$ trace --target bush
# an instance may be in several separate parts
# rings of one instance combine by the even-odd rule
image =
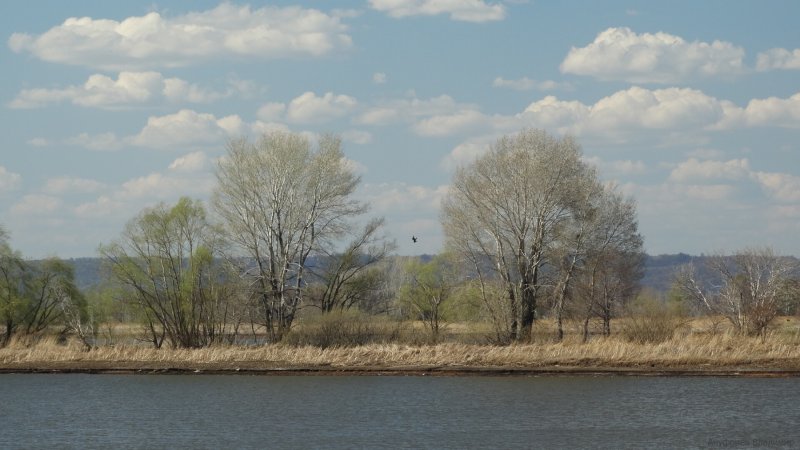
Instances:
[[[628,341],[641,344],[648,343],[658,343],[670,340],[678,329],[685,325],[685,309],[679,300],[664,301],[648,295],[642,295],[627,306],[627,317],[622,321],[621,334]]]
[[[337,347],[349,347],[377,343],[397,342],[403,340],[405,334],[403,324],[382,317],[372,316],[356,311],[334,312],[306,318],[289,332],[284,338],[283,342],[289,345],[298,346],[313,346],[322,348]]]

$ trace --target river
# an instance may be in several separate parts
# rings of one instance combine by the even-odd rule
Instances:
[[[0,376],[0,448],[460,448],[800,448],[800,380],[792,378],[646,377],[592,377],[588,376],[530,377],[442,377],[316,376],[8,374]]]

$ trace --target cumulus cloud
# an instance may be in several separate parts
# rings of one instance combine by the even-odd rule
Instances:
[[[389,213],[400,214],[416,211],[420,211],[436,213],[442,200],[448,191],[449,186],[443,185],[432,187],[411,184],[400,182],[393,182],[389,183],[366,183],[359,190],[358,195],[368,201],[374,210],[379,214]]]
[[[132,179],[123,183],[120,190],[117,194],[118,197],[124,199],[155,199],[162,200],[175,197],[177,192],[181,195],[206,195],[210,193],[214,185],[212,177],[200,179],[169,176],[159,173],[152,173],[148,175]]]
[[[560,66],[561,73],[590,76],[604,80],[618,80],[636,83],[674,83],[697,77],[728,76],[743,72],[744,49],[727,42],[716,40],[710,43],[704,42],[688,42],[680,37],[661,32],[638,34],[628,28],[610,28],[598,34],[593,42],[584,47],[573,47],[569,52]]]
[[[51,143],[48,139],[40,137],[35,137],[26,141],[27,144],[34,147],[45,147],[47,146]]]
[[[213,9],[171,17],[162,16],[158,11],[121,20],[82,18],[73,17],[39,35],[15,33],[8,40],[9,49],[18,53],[27,52],[45,61],[65,64],[89,66],[109,70],[123,70],[135,68],[177,67],[219,58],[240,57],[244,58],[267,59],[302,56],[316,57],[351,47],[352,43],[347,27],[338,16],[296,6],[281,7],[267,6],[257,9],[224,2]]]
[[[176,159],[168,166],[169,170],[176,172],[197,172],[203,170],[206,166],[208,159],[205,153],[201,151],[190,153]]]
[[[523,77],[518,79],[506,79],[502,77],[496,77],[491,86],[498,88],[506,88],[521,91],[528,91],[532,90],[547,91],[559,89],[566,89],[570,88],[570,85],[566,83],[561,83],[551,80],[538,81],[527,77]]]
[[[171,149],[199,145],[206,145],[221,142],[228,136],[239,134],[244,125],[239,117],[234,115],[218,119],[211,113],[199,113],[192,110],[184,109],[174,114],[162,116],[153,116],[149,118],[146,125],[139,134],[128,138],[133,145],[152,148]]]
[[[10,171],[6,168],[0,165],[0,193],[10,191],[16,189],[19,185],[21,181],[22,177],[18,174]]]
[[[257,112],[257,116],[260,120],[269,122],[270,121],[280,120],[283,116],[286,110],[286,106],[284,103],[276,102],[271,102],[263,105],[259,108]]]
[[[457,103],[451,96],[443,95],[427,99],[420,99],[413,95],[409,98],[387,101],[369,108],[356,119],[356,123],[367,125],[386,125],[401,122],[412,122],[418,118],[453,114],[459,111],[478,109],[475,105]]]
[[[357,106],[357,102],[355,98],[345,95],[336,95],[330,92],[325,93],[323,96],[318,96],[313,92],[308,91],[302,94],[291,101],[287,109],[286,117],[289,121],[297,123],[317,123],[329,121],[343,116],[349,113]]]
[[[59,177],[48,179],[43,189],[45,193],[57,195],[62,194],[76,193],[81,194],[97,192],[106,188],[106,184],[94,180],[76,177],[64,177]]]
[[[775,48],[758,54],[757,59],[756,69],[760,71],[765,71],[777,69],[790,70],[800,70],[800,49],[789,50],[781,48]]]
[[[675,166],[669,176],[670,181],[681,182],[696,180],[724,179],[733,180],[739,180],[749,178],[752,173],[749,162],[746,158],[726,161],[706,160],[699,160],[695,158],[691,158]]]
[[[158,72],[130,72],[124,71],[119,73],[116,80],[103,74],[92,74],[85,83],[79,86],[71,86],[60,89],[46,89],[38,88],[22,90],[8,105],[12,108],[36,108],[67,101],[79,106],[109,109],[146,104],[159,100],[166,100],[172,102],[207,103],[229,97],[250,87],[241,83],[233,84],[223,91],[217,91],[199,86],[178,78],[165,78]]]
[[[413,127],[413,131],[422,136],[446,136],[463,132],[468,130],[471,131],[478,129],[487,127],[487,119],[481,112],[474,110],[464,110],[448,115],[439,115],[419,121]]]
[[[137,134],[128,136],[118,136],[112,132],[97,134],[81,133],[77,135],[63,140],[64,144],[84,147],[91,150],[104,151],[113,151],[128,147],[139,147],[170,150],[183,150],[190,148],[222,144],[227,138],[240,135],[254,127],[255,124],[247,124],[237,115],[233,115],[219,118],[209,113],[201,113],[188,109],[183,109],[175,113],[161,116],[150,116],[142,129]]]
[[[771,200],[779,202],[800,202],[800,177],[787,173],[759,171],[752,169],[749,160],[745,158],[724,161],[718,160],[699,160],[694,157],[680,163],[672,169],[668,178],[669,182],[677,184],[702,187],[706,185],[710,189],[716,186],[722,186],[718,181],[741,182],[754,182],[768,195]]]
[[[497,138],[493,136],[484,136],[482,137],[470,139],[458,145],[447,155],[441,160],[441,167],[449,171],[454,169],[462,165],[469,163],[479,156],[489,151],[492,144]]]
[[[81,133],[75,136],[66,139],[64,142],[69,145],[73,145],[83,147],[91,150],[102,151],[115,151],[120,149],[126,145],[126,139],[118,138],[115,133],[108,132],[108,133],[97,134]]]
[[[459,1],[445,0],[370,0],[370,5],[373,9],[384,12],[395,18],[401,18],[420,15],[431,16],[442,14],[447,14],[454,21],[478,22],[496,21],[505,19],[505,7],[498,3],[488,3],[483,0],[463,0]]]
[[[600,176],[607,178],[622,176],[640,175],[646,173],[647,167],[643,161],[625,160],[614,160],[610,161],[604,160],[598,157],[585,157],[585,161],[598,169]]]
[[[372,134],[368,132],[359,130],[348,130],[341,133],[341,136],[344,141],[349,142],[360,145],[368,144],[372,142]]]
[[[775,97],[771,97],[764,99],[754,99],[750,101],[746,107],[742,110],[734,106],[729,107],[729,114],[732,118],[730,127],[737,125],[736,119],[744,120],[745,124],[751,126],[775,126],[789,128],[800,128],[800,91],[789,98],[784,99]]]
[[[800,202],[800,177],[791,174],[783,173],[753,172],[754,179],[758,181],[764,190],[768,192],[772,197],[781,202]]]
[[[17,203],[11,206],[11,212],[16,215],[45,215],[53,212],[61,206],[61,201],[57,198],[49,195],[37,194],[31,194],[23,196]]]

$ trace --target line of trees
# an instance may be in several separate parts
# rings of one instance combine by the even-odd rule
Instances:
[[[255,340],[257,326],[271,343],[285,339],[303,310],[326,316],[351,310],[420,321],[435,343],[449,320],[473,320],[492,324],[493,342],[532,342],[537,319],[548,315],[556,322],[556,339],[564,339],[566,322],[579,324],[584,341],[590,338],[590,323],[599,322],[602,335],[611,335],[611,320],[627,312],[645,311],[656,317],[662,310],[648,303],[630,303],[639,293],[644,264],[643,239],[638,230],[636,203],[613,185],[601,182],[594,168],[585,162],[579,144],[571,137],[554,137],[541,130],[526,130],[499,139],[487,153],[457,170],[440,212],[446,240],[444,253],[426,261],[392,256],[396,245],[383,234],[384,219],[364,217],[370,206],[353,198],[360,179],[344,156],[339,137],[324,134],[313,142],[303,135],[272,131],[256,141],[232,140],[216,171],[217,184],[208,211],[201,201],[183,198],[171,205],[159,204],[142,210],[126,226],[117,240],[99,248],[114,283],[113,290],[86,297],[76,287],[70,266],[56,259],[30,263],[9,247],[7,233],[0,228],[0,316],[5,330],[0,345],[6,345],[15,334],[32,335],[55,326],[78,335],[89,349],[96,342],[99,323],[111,314],[102,299],[112,295],[126,310],[125,320],[137,320],[143,327],[143,337],[153,345],[189,348],[234,342],[248,325]],[[766,249],[712,258],[702,270],[713,277],[697,277],[698,269],[687,265],[676,277],[676,296],[706,312],[727,317],[738,332],[762,335],[777,314],[790,312],[800,291],[795,260],[781,257]]]

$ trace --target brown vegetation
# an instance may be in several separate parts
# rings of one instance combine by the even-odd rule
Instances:
[[[269,371],[306,370],[327,372],[370,371],[389,371],[410,372],[434,369],[455,372],[481,369],[489,371],[539,370],[550,369],[561,371],[595,369],[599,371],[631,370],[638,371],[688,370],[692,372],[715,371],[789,370],[800,371],[800,338],[794,320],[782,319],[789,327],[773,330],[766,338],[746,336],[712,328],[713,322],[705,320],[695,322],[682,333],[660,343],[636,343],[617,335],[596,338],[584,344],[579,334],[569,335],[561,342],[547,341],[531,344],[505,346],[469,344],[453,342],[434,345],[416,345],[393,343],[378,343],[350,346],[295,346],[280,344],[253,347],[235,346],[217,346],[195,349],[158,349],[134,345],[103,346],[87,352],[76,342],[60,344],[53,339],[46,339],[35,343],[15,342],[0,351],[0,369],[5,371],[22,370],[126,370]]]

